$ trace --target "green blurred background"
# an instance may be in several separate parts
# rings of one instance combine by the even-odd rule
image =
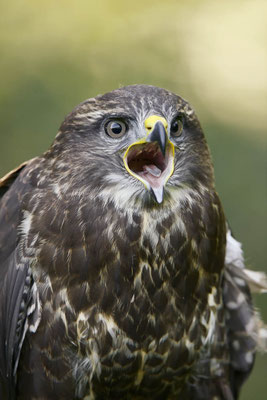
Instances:
[[[214,159],[217,189],[223,202],[225,210],[235,235],[243,243],[248,267],[267,271],[267,182],[266,139],[267,79],[266,28],[267,2],[263,0],[216,1],[212,0],[163,1],[89,0],[47,0],[43,2],[32,0],[14,0],[0,3],[0,69],[1,79],[0,102],[0,176],[21,162],[41,153],[50,145],[63,118],[76,105],[85,99],[127,84],[144,83],[163,87],[179,94],[189,100],[196,110],[206,134]],[[267,356],[258,356],[252,376],[242,391],[241,400],[265,400],[267,396]],[[255,297],[256,303],[267,322],[267,294]]]

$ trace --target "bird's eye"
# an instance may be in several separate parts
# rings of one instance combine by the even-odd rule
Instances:
[[[106,124],[105,129],[106,133],[111,137],[115,138],[119,138],[123,136],[125,133],[127,129],[127,125],[123,122],[118,120],[112,120],[114,121],[110,121]]]
[[[181,119],[179,118],[175,118],[171,124],[170,131],[171,135],[175,137],[176,137],[180,136],[183,130],[183,124]]]

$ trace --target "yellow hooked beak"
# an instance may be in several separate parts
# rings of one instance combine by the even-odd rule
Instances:
[[[174,169],[174,145],[170,142],[168,134],[168,124],[165,118],[156,115],[152,115],[146,119],[144,124],[146,136],[138,141],[131,144],[127,149],[124,155],[123,159],[125,167],[128,173],[143,183],[146,189],[150,190],[157,202],[160,203],[163,201],[164,187],[166,183],[172,174]]]

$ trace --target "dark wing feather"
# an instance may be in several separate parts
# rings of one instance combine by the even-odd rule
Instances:
[[[264,282],[265,279],[259,280],[258,273],[244,269],[244,259],[240,243],[235,240],[232,235],[230,230],[228,230],[227,237],[227,241],[223,290],[223,295],[224,305],[226,312],[226,321],[227,335],[230,354],[230,371],[231,387],[235,398],[237,398],[242,385],[250,373],[254,363],[255,354],[260,340],[259,336],[260,320],[253,307],[251,298],[250,287],[252,283],[257,286],[257,291],[266,291],[267,287]],[[264,274],[261,274],[261,278],[264,278]]]
[[[29,267],[28,265],[24,265],[23,268],[17,268],[14,254],[12,254],[5,263],[4,266],[4,275],[3,273],[1,264],[1,279],[2,285],[0,291],[0,318],[1,322],[0,337],[0,372],[1,376],[0,383],[2,398],[13,398],[13,390],[15,386],[15,377],[17,361],[19,356],[20,348],[20,341],[23,335],[23,332],[26,320],[25,307],[29,302],[29,293],[26,292],[25,283]]]
[[[19,246],[17,234],[20,221],[20,200],[21,196],[25,190],[25,185],[20,179],[20,174],[28,163],[23,163],[16,169],[12,171],[0,180],[0,280],[1,284],[0,291],[0,398],[7,399],[13,399],[15,395],[16,371],[23,339],[30,323],[37,318],[35,310],[37,310],[38,296],[37,291],[32,278],[29,258],[23,256],[23,247]]]

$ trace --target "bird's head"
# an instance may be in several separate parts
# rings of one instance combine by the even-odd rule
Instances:
[[[183,188],[194,188],[213,185],[213,170],[207,145],[196,115],[188,103],[178,96],[163,89],[151,86],[141,85],[134,85],[121,88],[81,103],[65,120],[62,125],[50,152],[50,156],[55,156],[57,169],[69,172],[69,178],[73,187],[86,188],[96,195],[115,197],[117,202],[149,202],[155,205],[162,203],[176,191]]]

